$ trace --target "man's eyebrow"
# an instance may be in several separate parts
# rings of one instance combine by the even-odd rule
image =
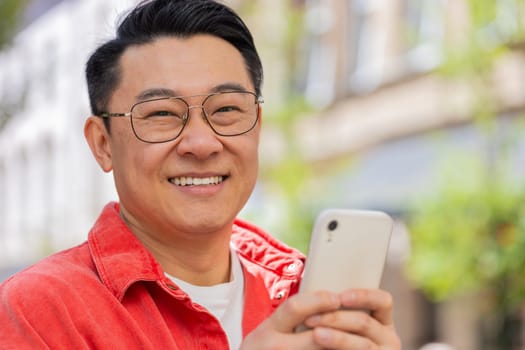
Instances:
[[[143,91],[138,95],[136,96],[136,100],[139,102],[151,99],[158,98],[168,97],[172,97],[176,96],[176,92],[170,89],[162,88],[152,88]]]
[[[165,88],[150,88],[152,89],[147,89],[139,93],[136,97],[137,102],[158,98],[182,96],[173,90]],[[244,92],[248,91],[245,87],[238,83],[228,82],[212,87],[209,91],[209,93],[213,93],[229,91],[240,91]]]
[[[210,91],[212,93],[228,91],[240,91],[244,92],[249,91],[239,83],[227,82],[229,83],[224,83],[213,87]]]

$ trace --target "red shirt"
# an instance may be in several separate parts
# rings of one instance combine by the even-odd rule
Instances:
[[[227,338],[217,319],[199,305],[192,303],[188,296],[166,277],[161,267],[150,253],[132,233],[119,217],[119,204],[111,203],[106,206],[89,234],[87,241],[76,247],[55,254],[11,277],[0,286],[0,349],[156,349],[228,349]],[[296,293],[304,265],[304,256],[299,252],[279,242],[260,229],[237,219],[232,229],[232,238],[243,267],[245,283],[245,302],[243,316],[243,335],[248,334],[290,295]]]

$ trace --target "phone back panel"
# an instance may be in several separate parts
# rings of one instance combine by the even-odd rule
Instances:
[[[344,209],[330,209],[321,213],[316,221],[312,234],[303,280],[300,287],[300,291],[309,291],[323,289],[339,292],[351,288],[378,288],[380,284],[390,240],[393,224],[392,218],[383,212],[375,211],[364,211]]]

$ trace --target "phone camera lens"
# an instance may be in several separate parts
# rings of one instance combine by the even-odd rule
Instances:
[[[331,231],[333,231],[337,228],[338,224],[339,223],[335,220],[331,220],[333,221],[330,221],[328,225],[328,229]]]

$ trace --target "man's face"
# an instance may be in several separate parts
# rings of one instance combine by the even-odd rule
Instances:
[[[254,187],[258,169],[258,150],[260,123],[248,133],[239,136],[225,137],[216,135],[203,118],[201,108],[190,109],[188,124],[180,136],[173,141],[155,144],[144,143],[134,136],[129,118],[112,118],[111,123],[111,133],[107,136],[108,162],[101,166],[106,170],[112,169],[121,204],[122,213],[134,231],[151,235],[158,239],[168,238],[172,235],[198,235],[229,231],[233,220],[246,202]],[[255,91],[242,56],[232,45],[219,38],[207,35],[198,35],[188,38],[161,37],[148,44],[128,48],[119,62],[122,74],[120,84],[110,99],[109,112],[128,112],[139,96],[149,89],[170,89],[175,96],[191,96],[211,93],[220,86],[226,84],[235,84],[249,91]],[[183,186],[175,184],[182,178],[193,178],[208,179],[222,176],[223,181],[217,184]],[[200,105],[205,97],[197,96],[185,99],[191,105]]]

